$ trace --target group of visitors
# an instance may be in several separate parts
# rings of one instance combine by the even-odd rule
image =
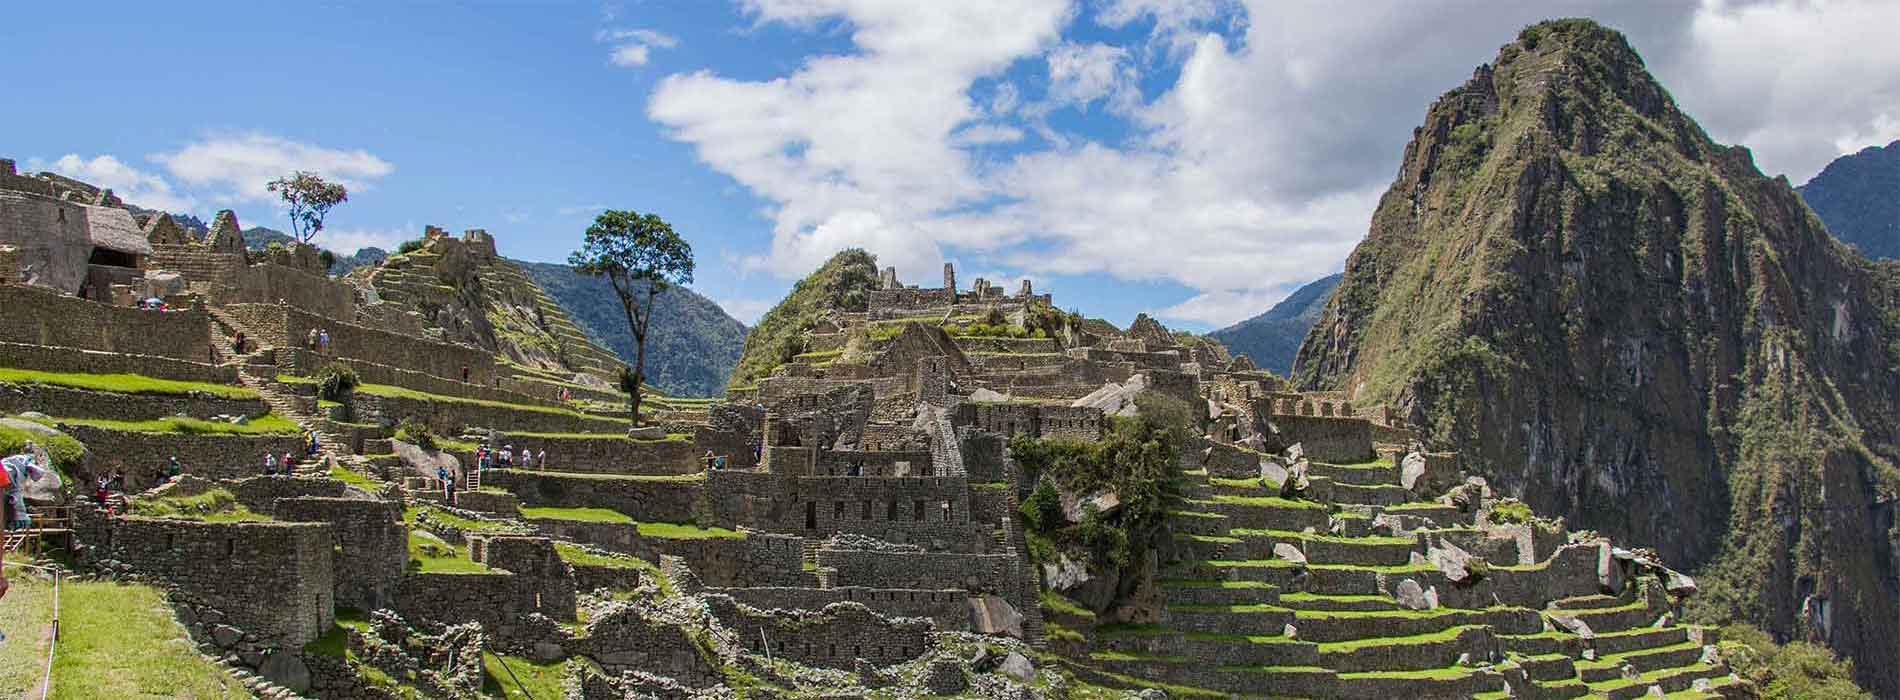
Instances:
[[[298,460],[292,452],[287,451],[282,455],[281,459],[268,450],[264,456],[264,476],[278,475],[281,467],[281,475],[288,476],[292,475]]]
[[[312,328],[307,335],[306,343],[308,349],[326,355],[330,353],[330,334],[324,329]]]
[[[141,299],[136,302],[136,308],[141,310],[158,311],[169,311],[173,308],[161,299],[157,297],[150,297]]]
[[[710,470],[713,469],[724,469],[727,465],[727,458],[723,455],[717,455],[711,450],[707,450],[702,459],[705,468]]]
[[[531,449],[524,449],[516,454],[513,444],[503,446],[500,450],[496,450],[487,445],[479,447],[475,455],[478,470],[486,470],[492,468],[511,468],[517,466],[523,469],[533,469],[538,462],[545,471],[547,455],[544,447],[538,453]]]

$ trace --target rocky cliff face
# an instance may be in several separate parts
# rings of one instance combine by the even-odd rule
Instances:
[[[1356,401],[1396,403],[1435,440],[1462,451],[1470,467],[1544,512],[1658,549],[1675,566],[1702,567],[1708,588],[1698,615],[1750,619],[1783,638],[1819,638],[1856,657],[1862,680],[1883,696],[1900,690],[1895,601],[1900,595],[1900,537],[1892,517],[1900,401],[1892,269],[1871,263],[1831,238],[1785,180],[1763,177],[1744,148],[1717,145],[1676,106],[1621,35],[1583,20],[1536,24],[1429,109],[1337,290],[1296,356],[1295,379],[1306,388],[1344,390]]]
[[[1853,154],[1841,156],[1799,189],[1800,194],[1836,237],[1856,247],[1867,256],[1877,259],[1900,258],[1900,140],[1883,147],[1870,147]]]

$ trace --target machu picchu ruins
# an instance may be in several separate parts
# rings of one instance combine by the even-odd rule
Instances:
[[[1533,23],[1428,108],[1344,268],[1314,269],[1281,309],[1209,335],[1200,303],[1259,302],[1261,287],[1180,285],[1181,275],[1022,257],[1078,255],[977,215],[1013,206],[1022,174],[988,175],[949,203],[902,203],[948,217],[923,226],[856,211],[842,223],[780,210],[769,253],[753,258],[647,212],[679,193],[653,181],[639,211],[553,204],[457,232],[417,223],[341,267],[329,246],[386,232],[323,232],[326,212],[391,170],[368,152],[326,152],[325,173],[277,167],[267,185],[296,234],[241,225],[242,196],[196,198],[95,162],[6,154],[0,168],[0,700],[158,697],[277,700],[1078,700],[1648,698],[1774,700],[1890,697],[1899,683],[1900,530],[1893,508],[1900,456],[1900,261],[1873,262],[1831,238],[1785,177],[1767,178],[1744,147],[1719,145],[1680,109],[1621,33],[1580,18]],[[951,120],[965,148],[1063,137],[1046,117],[1062,106],[1000,91],[977,111],[1031,116],[1036,131]],[[741,276],[764,270],[795,281],[763,312],[724,312],[755,301],[695,289],[695,256]],[[512,246],[536,215],[566,227],[594,216],[565,264]],[[679,38],[617,27],[594,35],[619,68],[642,67]],[[656,308],[712,307],[717,332],[649,343]],[[1170,308],[1101,297],[1095,274],[1199,296]],[[1116,119],[1161,120],[1128,69],[1129,95],[1082,97]],[[771,90],[719,92],[708,72],[664,77],[655,91],[704,89],[733,111]],[[824,145],[794,139],[756,154],[693,153],[715,171],[730,157],[801,163]],[[746,4],[753,21],[831,25],[820,10]],[[785,176],[850,200],[851,173],[821,168]],[[1222,204],[1206,218],[1310,217],[1310,210]],[[840,42],[929,42],[853,19]],[[1095,19],[1108,30],[1167,25],[1160,9],[1122,9],[1137,19]],[[865,243],[853,227],[913,228]],[[729,203],[678,207],[690,223]],[[253,133],[245,148],[296,145]],[[1052,57],[1049,80],[1081,80]],[[685,108],[646,114],[669,129]],[[1015,258],[981,248],[1010,237]],[[682,383],[655,387],[660,362]],[[1249,356],[1218,338],[1274,351]]]

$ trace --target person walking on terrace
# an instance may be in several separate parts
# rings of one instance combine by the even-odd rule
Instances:
[[[461,381],[465,384],[469,384],[470,372],[468,365],[462,365],[460,368]]]
[[[237,331],[234,335],[232,343],[232,350],[234,355],[243,355],[245,351],[246,338],[242,331]]]
[[[523,469],[530,469],[533,467],[534,457],[532,450],[523,449],[521,453],[520,458],[520,467]]]
[[[313,351],[317,351],[319,346],[319,330],[313,327],[309,331],[307,338],[307,349]]]
[[[319,353],[325,355],[330,354],[330,336],[326,329],[320,332],[319,337]]]
[[[540,468],[543,472],[547,470],[547,456],[544,448],[538,452],[536,461],[540,464]]]
[[[264,475],[268,476],[276,474],[277,464],[277,458],[274,453],[267,451],[264,458]]]
[[[182,473],[182,467],[175,455],[170,457],[164,473],[165,478],[161,481],[169,481],[178,478]]]

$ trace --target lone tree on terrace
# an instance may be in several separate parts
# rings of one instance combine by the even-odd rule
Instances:
[[[609,210],[599,215],[586,232],[582,246],[569,256],[569,262],[581,274],[607,277],[620,301],[637,351],[630,371],[621,378],[621,388],[628,392],[633,424],[640,424],[641,388],[644,382],[644,364],[649,324],[655,309],[655,298],[672,286],[692,283],[694,267],[691,246],[657,215],[627,211]]]
[[[306,244],[311,243],[317,233],[322,230],[327,212],[336,205],[347,201],[348,193],[343,185],[326,181],[314,172],[296,171],[289,175],[268,183],[268,190],[277,194],[289,206],[289,214],[296,240]]]

